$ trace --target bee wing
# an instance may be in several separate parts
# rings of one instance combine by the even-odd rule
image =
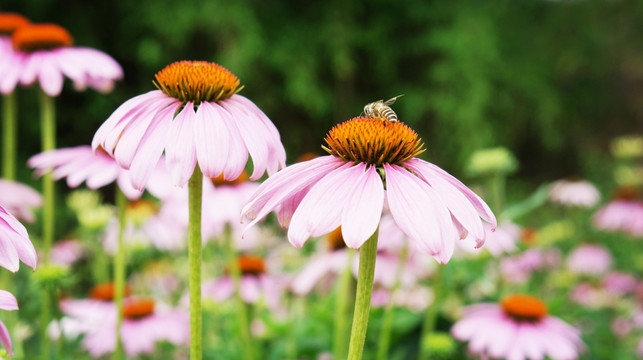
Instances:
[[[384,105],[388,106],[393,104],[396,100],[398,98],[404,96],[404,94],[403,94],[396,96],[390,99],[385,102],[384,101]]]

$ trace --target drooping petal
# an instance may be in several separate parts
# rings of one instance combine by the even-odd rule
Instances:
[[[472,204],[463,193],[440,174],[432,171],[426,166],[427,162],[416,158],[415,161],[407,163],[408,168],[417,173],[433,189],[436,196],[439,197],[453,215],[466,230],[478,239],[484,239],[485,235],[482,224],[476,210]]]
[[[49,56],[44,58],[41,64],[41,67],[38,72],[38,80],[43,91],[48,95],[52,97],[58,96],[62,90],[63,84],[63,75],[59,69],[58,69],[55,57]]]
[[[461,191],[464,195],[471,203],[477,211],[480,217],[486,221],[492,224],[494,229],[497,225],[496,219],[493,213],[485,202],[476,194],[456,178],[437,166],[416,158],[408,161],[407,163],[418,167],[422,167],[424,171],[428,171],[440,176]]]
[[[340,226],[342,213],[347,205],[347,200],[354,191],[357,185],[356,181],[363,172],[363,165],[353,166],[351,162],[346,164],[330,172],[314,184],[294,212],[288,232],[288,240],[297,247],[301,247],[309,237],[322,235],[330,232]]]
[[[251,197],[252,200],[242,208],[242,220],[251,220],[248,227],[253,225],[264,217],[278,206],[285,200],[308,188],[329,172],[343,165],[343,161],[332,156],[324,156],[305,162],[295,164],[280,171],[275,174],[262,183],[257,190]]]
[[[12,344],[8,329],[6,327],[2,321],[0,321],[0,343],[3,345],[7,352],[10,357],[13,356],[12,348]]]
[[[14,295],[9,292],[5,290],[0,290],[0,309],[10,311],[14,310],[18,310],[18,306],[17,301]]]
[[[231,114],[223,107],[219,107],[219,113],[223,119],[223,123],[226,128],[226,133],[229,138],[228,142],[229,146],[228,150],[228,154],[223,171],[224,179],[230,181],[237,179],[240,176],[244,169],[248,160],[248,151],[238,128],[234,123],[235,120]]]
[[[158,112],[148,127],[147,130],[140,140],[140,144],[130,167],[130,175],[133,187],[139,191],[143,190],[149,178],[152,174],[166,146],[167,140],[175,112],[178,108],[179,104],[175,103]]]
[[[414,243],[427,251],[441,263],[447,263],[453,252],[457,235],[448,210],[441,200],[431,192],[426,191],[426,184],[415,175],[396,165],[383,164],[386,174],[387,197],[391,213],[399,227]]]
[[[205,176],[212,178],[219,176],[223,171],[228,156],[229,146],[229,138],[227,128],[221,115],[219,105],[213,105],[207,102],[202,102],[196,112],[196,116],[194,130],[197,160],[202,171]]]
[[[384,199],[384,189],[382,181],[374,166],[371,166],[364,172],[365,165],[359,165],[354,168],[359,168],[362,173],[357,181],[354,190],[348,194],[348,201],[341,215],[342,235],[348,247],[355,249],[360,248],[365,241],[375,232],[379,224],[383,207]]]
[[[169,130],[173,137],[168,140],[166,147],[166,164],[170,172],[173,182],[177,186],[184,186],[191,176],[196,165],[196,150],[193,136],[196,117],[194,106],[191,102],[186,102],[182,111],[173,120]]]

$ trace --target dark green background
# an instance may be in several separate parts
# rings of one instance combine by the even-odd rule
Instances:
[[[291,163],[303,152],[320,152],[322,138],[332,125],[358,115],[365,103],[404,94],[393,107],[401,119],[419,132],[429,149],[423,156],[456,174],[461,174],[464,162],[474,149],[503,145],[516,152],[521,162],[519,177],[536,181],[576,175],[592,178],[607,158],[608,140],[617,135],[643,132],[643,4],[639,1],[342,1],[180,1],[158,0],[125,1],[49,0],[3,0],[2,10],[19,12],[35,22],[55,22],[69,29],[79,46],[91,46],[111,54],[125,69],[125,78],[109,96],[90,91],[76,93],[68,83],[58,100],[58,146],[88,144],[97,128],[118,105],[137,94],[151,90],[154,73],[175,60],[210,60],[221,64],[240,77],[245,87],[242,93],[260,106],[279,129]],[[36,94],[32,91],[20,91],[20,151],[22,160],[39,151]]]

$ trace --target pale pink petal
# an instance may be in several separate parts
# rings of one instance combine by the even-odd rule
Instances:
[[[153,173],[166,146],[167,139],[170,135],[169,131],[172,125],[173,118],[174,114],[180,105],[175,103],[158,112],[142,137],[138,148],[130,167],[130,175],[132,183],[135,189],[142,192],[149,178]]]
[[[45,52],[39,51],[35,52],[24,56],[21,68],[20,79],[20,84],[24,86],[28,86],[32,84],[36,79],[40,68],[46,54]]]
[[[248,160],[248,151],[239,132],[238,128],[234,123],[235,120],[229,112],[223,107],[219,107],[219,113],[223,119],[223,123],[226,128],[226,133],[229,138],[228,143],[229,145],[227,157],[223,171],[224,179],[229,181],[237,179],[240,176],[244,169]]]
[[[406,235],[441,263],[447,263],[453,252],[457,235],[448,210],[441,200],[431,192],[426,191],[426,184],[416,176],[400,166],[384,164],[386,175],[387,193],[389,206],[393,217],[398,225]]]
[[[0,321],[0,343],[3,345],[7,352],[10,357],[13,356],[12,348],[12,344],[9,332],[8,330],[2,321]]]
[[[461,191],[468,200],[469,200],[476,210],[481,218],[492,224],[494,228],[497,226],[496,218],[485,202],[476,194],[456,178],[451,175],[439,167],[435,165],[422,160],[420,159],[414,158],[405,163],[407,164],[423,168],[425,172],[433,172],[436,176],[440,176]]]
[[[204,297],[210,297],[216,301],[223,301],[231,297],[234,293],[235,288],[234,283],[230,277],[225,276],[217,280],[213,280],[207,281],[203,284],[203,290],[202,292]]]
[[[166,148],[166,165],[170,172],[174,185],[179,186],[184,186],[191,176],[195,168],[197,160],[196,157],[196,151],[194,141],[194,131],[196,116],[193,103],[187,102],[184,107],[171,123],[169,131],[172,136],[167,143]]]
[[[49,56],[44,58],[41,64],[38,74],[38,79],[41,87],[44,92],[51,97],[55,97],[59,95],[62,89],[63,85],[63,75],[57,66],[57,62],[55,56]]]
[[[453,185],[441,175],[429,170],[425,171],[426,166],[421,165],[429,164],[420,160],[419,161],[409,162],[407,166],[411,170],[417,173],[423,180],[429,184],[438,198],[440,198],[460,224],[470,233],[478,239],[485,239],[485,234],[481,221],[475,208],[460,190]]]
[[[342,230],[342,236],[348,247],[355,249],[360,248],[365,241],[377,230],[380,221],[384,200],[384,189],[382,181],[374,166],[370,166],[365,172],[365,164],[358,164],[355,168],[362,172],[355,181],[354,191],[349,192],[346,205],[342,212],[341,218]]]
[[[242,276],[240,284],[240,290],[241,298],[247,303],[256,303],[259,299],[261,295],[260,284],[256,276],[249,276],[245,275],[247,276]]]
[[[18,310],[18,306],[16,298],[9,292],[4,290],[0,290],[0,309],[10,311],[14,310]]]
[[[248,227],[252,226],[281,204],[281,202],[295,195],[301,191],[306,190],[329,172],[343,165],[343,161],[332,156],[325,156],[308,161],[292,165],[278,172],[264,181],[252,196],[252,200],[242,208],[242,220],[246,219],[251,221]]]
[[[363,172],[363,166],[353,166],[350,162],[330,172],[314,184],[308,193],[294,212],[288,232],[288,240],[297,247],[301,247],[309,237],[319,236],[335,230],[341,223],[341,217],[350,194],[354,192],[357,185],[356,181]]]
[[[194,139],[196,146],[196,153],[199,165],[204,175],[211,178],[219,176],[223,171],[228,155],[228,151],[230,147],[227,128],[221,115],[220,107],[207,102],[202,102],[196,112],[196,116],[194,130]]]

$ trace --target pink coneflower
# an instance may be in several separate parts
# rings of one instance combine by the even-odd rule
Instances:
[[[285,166],[285,151],[281,143],[278,131],[262,111],[248,99],[238,94],[240,81],[236,76],[217,64],[200,61],[182,61],[171,64],[156,74],[155,85],[160,88],[129,100],[116,110],[97,131],[92,142],[93,150],[102,147],[123,167],[131,170],[134,188],[142,189],[164,150],[167,165],[175,185],[184,186],[192,174],[197,163],[206,177],[215,178],[223,173],[226,180],[237,179],[244,169],[250,154],[254,168],[251,179],[256,180],[266,171],[270,174]]]
[[[518,360],[529,359],[535,360],[547,357],[556,360],[576,359],[584,347],[580,338],[579,331],[559,318],[548,315],[547,307],[542,301],[532,296],[520,294],[515,294],[503,298],[500,304],[483,303],[467,307],[463,318],[454,324],[451,330],[453,336],[460,340],[469,342],[468,350],[472,353],[485,358]]]
[[[242,217],[251,221],[250,227],[274,210],[278,210],[282,225],[289,225],[288,240],[297,247],[301,247],[309,237],[321,236],[341,226],[343,237],[347,246],[355,249],[360,248],[379,226],[382,211],[386,202],[396,223],[414,246],[433,256],[441,263],[446,263],[452,256],[456,240],[470,232],[478,240],[477,246],[483,245],[485,235],[480,217],[495,226],[496,220],[486,204],[474,193],[459,181],[438,167],[415,157],[423,152],[421,141],[415,132],[401,122],[389,122],[379,118],[357,117],[334,127],[325,138],[330,155],[293,165],[272,176],[262,184],[243,210]]]
[[[591,244],[586,244],[578,247],[570,253],[567,259],[567,266],[571,272],[578,274],[589,275],[600,275],[606,273],[609,269],[612,262],[612,258],[609,252],[602,246]]]
[[[9,292],[4,290],[0,290],[0,309],[9,311],[18,310],[18,306],[16,298]],[[13,356],[12,349],[12,344],[10,336],[8,330],[2,321],[0,321],[0,342],[4,347],[9,355],[9,356]]]
[[[606,291],[611,294],[618,295],[622,295],[628,293],[635,292],[639,286],[639,282],[637,278],[630,274],[615,271],[611,271],[602,279],[601,284]]]
[[[273,275],[266,273],[266,265],[262,257],[254,255],[240,255],[237,260],[241,274],[239,291],[240,295],[244,302],[251,304],[257,303],[262,298],[268,307],[274,309],[278,307],[282,295],[287,285],[287,279],[282,276]],[[212,299],[216,301],[223,301],[231,297],[235,292],[235,286],[233,278],[227,274],[217,279],[214,279],[204,282],[202,292],[204,297]]]
[[[186,311],[156,303],[153,299],[129,298],[124,301],[124,317],[121,329],[121,337],[124,350],[128,357],[152,353],[157,342],[168,341],[176,345],[184,345],[188,343],[189,327],[189,317]],[[86,335],[81,345],[94,357],[100,357],[106,354],[113,352],[116,346],[116,330],[117,311],[113,302],[93,299],[61,300],[60,307],[64,314],[77,320],[73,325]],[[64,334],[70,332],[62,328]],[[65,321],[60,323],[64,327]]]
[[[111,91],[115,81],[123,77],[122,69],[118,63],[108,55],[98,50],[82,47],[72,47],[73,39],[65,29],[57,25],[51,24],[27,24],[17,28],[12,35],[12,44],[15,51],[0,70],[0,91],[4,94],[12,93],[18,83],[24,86],[28,86],[38,81],[40,86],[47,95],[54,97],[59,95],[62,89],[64,77],[71,79],[76,89],[83,90],[87,87],[91,87],[99,91],[106,92]]]
[[[181,249],[185,247],[185,243],[186,233],[184,224],[174,216],[175,212],[166,207],[162,207],[157,203],[148,199],[141,199],[128,202],[125,209],[127,222],[124,231],[124,235],[125,242],[129,245],[137,244],[140,245],[152,245],[158,249],[164,251],[171,251]],[[113,219],[107,227],[104,240],[104,246],[107,251],[111,253],[115,253],[118,247],[118,234],[119,228],[117,220]]]
[[[50,261],[55,264],[66,266],[70,266],[82,257],[84,253],[83,247],[81,241],[76,239],[67,239],[55,243],[51,250],[50,257]]]
[[[501,274],[506,281],[516,284],[522,284],[527,282],[533,272],[552,268],[558,266],[560,262],[560,252],[556,249],[541,249],[531,248],[520,254],[502,259],[500,266]]]
[[[4,68],[9,60],[13,57],[15,51],[11,42],[11,35],[18,27],[26,25],[30,23],[28,19],[16,13],[0,12],[0,69]]]
[[[459,250],[469,254],[479,254],[485,250],[495,257],[498,257],[506,253],[516,252],[517,248],[516,243],[520,237],[521,230],[519,226],[511,222],[504,222],[499,225],[497,229],[493,230],[492,225],[485,223],[483,224],[486,235],[486,239],[484,248],[475,248],[475,239],[469,235],[461,241],[457,242]]]
[[[0,254],[0,265],[13,272],[18,271],[20,261],[35,270],[37,259],[37,255],[24,226],[0,205],[0,240],[3,250]]]
[[[600,194],[597,188],[590,182],[583,180],[560,180],[555,182],[551,185],[549,197],[551,201],[557,203],[568,206],[575,206],[587,208],[590,208],[596,205],[600,199]]]
[[[596,227],[600,229],[612,231],[621,231],[629,234],[635,237],[643,237],[643,201],[640,200],[638,192],[632,188],[621,188],[616,190],[616,199],[601,208],[595,215],[593,220]]]
[[[42,196],[37,191],[26,185],[17,182],[1,179],[0,180],[0,205],[4,206],[7,210],[18,218],[28,222],[33,222],[35,218],[32,209],[42,206]]]
[[[36,170],[38,176],[50,171],[54,180],[67,178],[67,185],[73,189],[85,182],[88,188],[95,190],[116,181],[119,187],[129,200],[139,199],[143,192],[132,188],[129,171],[122,169],[113,158],[100,149],[94,153],[89,145],[57,149],[40,153],[31,157],[28,161],[28,165]],[[160,166],[154,169],[158,176],[147,184],[147,189],[154,195],[159,197],[169,192],[168,187],[163,181],[164,168]]]

